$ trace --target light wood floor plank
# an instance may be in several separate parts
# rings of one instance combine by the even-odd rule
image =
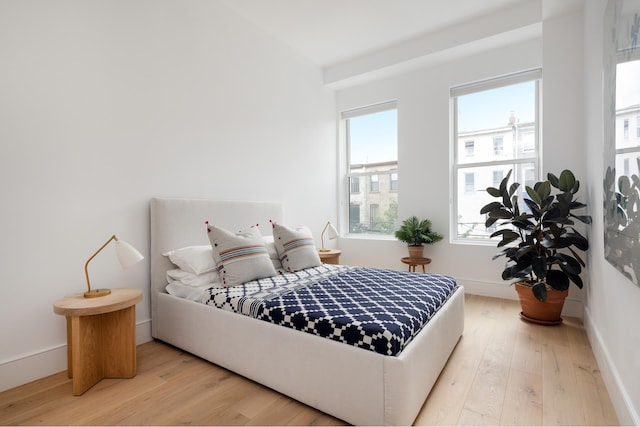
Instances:
[[[421,425],[616,425],[618,421],[580,319],[567,318],[562,325],[550,327],[528,324],[519,319],[520,306],[517,302],[467,295],[465,305],[465,331],[414,423]],[[153,341],[139,346],[137,353],[138,375],[131,379],[104,379],[81,396],[73,396],[71,382],[63,372],[0,393],[0,425],[344,425],[340,420],[164,343]]]

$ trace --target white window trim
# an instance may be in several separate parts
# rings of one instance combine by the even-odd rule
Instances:
[[[451,171],[450,204],[451,208],[450,217],[450,244],[463,244],[483,246],[495,246],[495,241],[488,239],[469,239],[458,237],[458,205],[457,201],[458,177],[458,170],[482,166],[497,166],[533,163],[537,181],[540,177],[542,166],[542,151],[540,121],[541,114],[542,74],[542,69],[538,68],[513,74],[501,76],[450,88],[450,147]],[[534,146],[536,155],[516,159],[500,160],[485,162],[459,164],[456,159],[458,159],[457,134],[457,98],[460,96],[502,87],[514,84],[523,83],[532,80],[536,80],[536,91],[535,122],[536,126]]]
[[[349,132],[347,119],[369,114],[395,109],[399,109],[397,100],[389,100],[367,106],[344,110],[338,114],[339,150],[339,155],[338,182],[340,183],[338,191],[339,203],[339,222],[341,226],[341,238],[346,239],[385,240],[395,240],[395,236],[391,235],[368,234],[364,233],[349,233],[349,210],[350,202],[349,197],[350,193],[349,180],[351,176],[366,176],[372,174],[380,174],[377,172],[349,174],[349,170],[351,162],[349,156],[349,143],[348,138]],[[398,174],[398,168],[387,171]],[[360,191],[364,191],[361,186]]]

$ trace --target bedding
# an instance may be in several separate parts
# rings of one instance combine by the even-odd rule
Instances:
[[[198,275],[209,272],[214,271],[216,267],[213,257],[211,244],[207,245],[200,245],[183,247],[164,252],[162,255],[169,258],[171,262],[183,271]]]
[[[203,295],[206,304],[319,336],[389,356],[398,356],[456,290],[458,286],[453,278],[434,274],[418,274],[401,271],[334,265],[323,265],[303,270],[248,282],[232,288],[208,288]]]
[[[262,236],[269,237],[273,231],[266,220],[283,221],[283,206],[277,202],[224,201],[177,198],[152,198],[150,205],[150,291],[152,336],[232,371],[354,425],[409,425],[413,423],[433,385],[463,332],[464,326],[464,289],[460,286],[405,348],[396,356],[388,356],[299,331],[228,310],[218,309],[174,295],[175,287],[191,292],[198,289],[175,282],[167,285],[167,271],[176,268],[168,256],[162,256],[169,251],[194,245],[210,245],[202,226],[205,218],[215,219],[217,225],[233,230],[259,221],[265,225],[261,230]]]

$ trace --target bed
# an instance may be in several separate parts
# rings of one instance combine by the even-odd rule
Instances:
[[[460,286],[398,356],[388,356],[359,348],[168,294],[166,290],[166,272],[174,267],[170,260],[162,254],[167,251],[192,245],[205,245],[209,243],[204,227],[204,220],[213,220],[221,226],[234,229],[259,222],[262,235],[269,235],[271,231],[269,220],[282,221],[283,211],[281,204],[273,202],[214,201],[197,199],[154,198],[150,204],[150,240],[152,336],[264,385],[354,425],[407,425],[412,424],[437,378],[462,334],[464,323],[464,291]]]

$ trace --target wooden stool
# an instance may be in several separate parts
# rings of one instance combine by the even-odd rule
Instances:
[[[421,266],[424,274],[425,270],[425,265],[432,263],[430,258],[414,258],[404,257],[400,260],[405,264],[409,264],[409,271],[411,272],[415,272],[416,270],[416,266]]]

